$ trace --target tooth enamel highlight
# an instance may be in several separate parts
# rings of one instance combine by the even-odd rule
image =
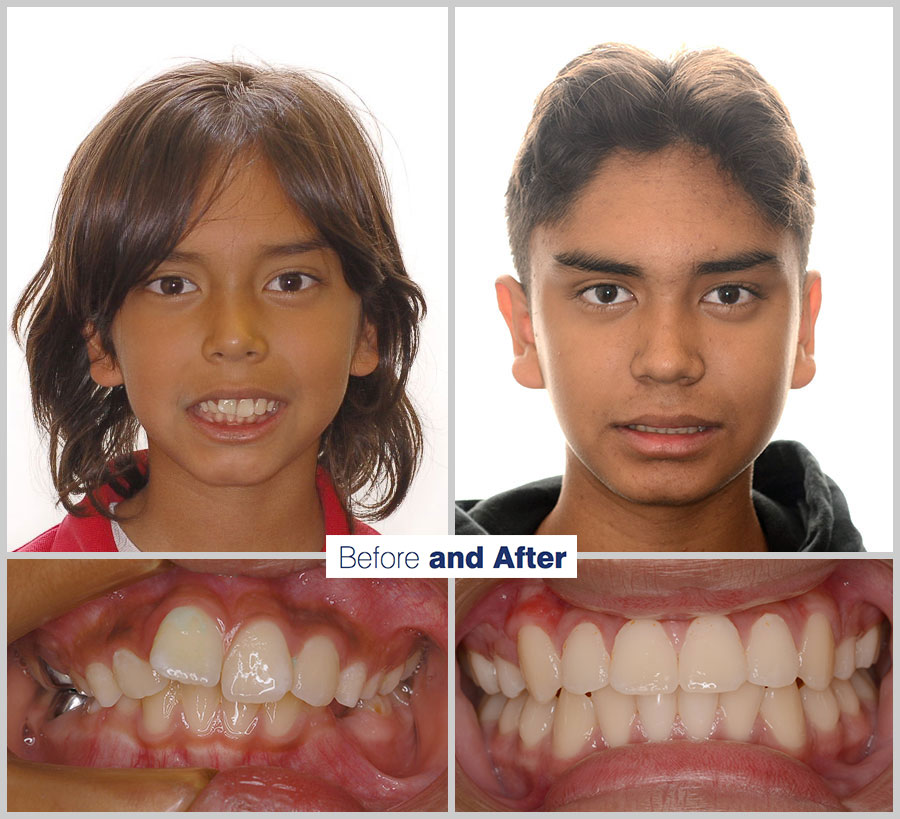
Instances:
[[[222,693],[224,698],[231,702],[260,703],[280,700],[291,687],[293,667],[286,641],[278,625],[270,620],[257,620],[241,627],[235,636],[222,668]]]
[[[265,703],[260,713],[262,720],[263,731],[268,736],[274,738],[281,738],[287,736],[300,718],[310,711],[310,707],[295,697],[291,693],[287,693],[282,699],[276,702]]]
[[[519,630],[517,642],[518,646],[519,666],[529,692],[538,703],[547,703],[553,698],[559,688],[560,660],[550,637],[540,627],[528,623]]]
[[[500,691],[495,667],[492,662],[482,655],[471,651],[469,659],[471,668],[478,686],[484,691],[489,694],[496,694]],[[380,693],[387,693],[387,691],[380,691]]]
[[[178,697],[182,705],[182,710],[190,731],[197,736],[207,736],[211,731],[221,699],[220,689],[216,687],[208,687],[193,685],[182,685],[178,693]]]
[[[584,622],[577,625],[570,633],[565,642],[561,659],[560,680],[562,687],[573,694],[583,694],[602,688],[607,684],[610,658],[600,631],[593,623]]]
[[[575,756],[590,739],[595,725],[595,721],[591,699],[584,695],[571,693],[564,689],[560,692],[554,715],[552,742],[553,752],[557,758],[569,758]]]
[[[552,698],[547,702],[540,703],[533,696],[529,696],[526,701],[521,713],[519,723],[519,736],[524,746],[528,748],[536,746],[551,730],[556,703],[556,699]]]
[[[619,630],[614,643],[609,672],[609,683],[617,692],[629,694],[673,693],[678,685],[678,670],[675,650],[660,623],[654,620],[633,620],[628,622]]]
[[[820,691],[826,689],[831,683],[834,665],[835,647],[833,634],[828,618],[820,612],[816,612],[806,622],[801,642],[799,676],[808,687]]]
[[[840,641],[835,651],[834,668],[834,677],[841,680],[848,680],[855,670],[855,639],[852,637],[846,637]]]
[[[214,620],[200,608],[193,606],[183,606],[174,609],[163,619],[156,634],[150,654],[150,665],[163,677],[182,682],[212,687],[219,682],[223,659],[222,637]]]
[[[847,680],[835,679],[832,684],[831,689],[835,696],[841,712],[851,716],[856,716],[860,710],[860,705],[858,697],[851,683]]]
[[[364,662],[356,662],[342,670],[339,677],[335,698],[339,703],[348,707],[356,706],[366,681],[366,667]]]
[[[718,615],[698,617],[691,622],[679,655],[679,676],[680,686],[683,690],[693,692],[725,692],[737,690],[746,680],[744,651],[736,628],[727,617]]]
[[[864,635],[855,642],[855,668],[868,668],[874,664],[877,658],[880,645],[881,629],[880,623],[874,625],[866,631]]]
[[[166,738],[172,734],[177,726],[172,717],[178,703],[178,683],[170,682],[164,690],[141,700],[142,714],[142,723],[144,731],[155,740]]]
[[[676,713],[676,694],[669,694],[657,693],[655,694],[639,695],[635,697],[638,713],[646,735],[650,741],[663,741],[669,738]]]
[[[838,723],[840,716],[840,710],[834,694],[831,689],[819,690],[812,689],[808,686],[803,686],[800,691],[802,706],[807,719],[817,731],[826,732],[834,730]]]
[[[806,741],[806,727],[800,694],[795,684],[775,688],[766,688],[760,711],[761,716],[777,742],[786,748],[796,751],[802,748]]]
[[[118,684],[125,696],[137,700],[159,692],[167,685],[167,681],[154,671],[148,662],[140,658],[128,649],[118,649],[113,656],[113,670]]]
[[[88,665],[85,672],[87,681],[94,692],[94,696],[103,708],[112,707],[122,695],[122,691],[109,668],[102,663],[95,662]]]
[[[498,723],[498,729],[501,734],[507,734],[515,732],[518,728],[521,713],[529,695],[523,690],[519,695],[512,699],[509,699],[501,712]]]
[[[232,702],[222,701],[222,710],[226,732],[233,736],[242,736],[251,733],[255,727],[257,715],[260,709],[260,704],[254,703]]]
[[[616,747],[629,743],[636,712],[635,696],[622,694],[618,692],[609,685],[592,693],[592,700],[595,716],[604,738],[609,747]]]
[[[297,697],[312,706],[325,706],[334,698],[338,683],[340,659],[336,648],[330,638],[320,635],[311,638],[305,643],[300,653],[293,661],[294,677],[292,693]]]
[[[734,692],[725,692],[719,696],[719,704],[723,717],[721,722],[723,738],[738,741],[746,741],[750,739],[752,730],[763,699],[765,689],[760,686],[747,682]]]
[[[784,620],[777,614],[766,613],[753,624],[746,652],[747,668],[747,679],[755,684],[772,688],[784,687],[793,683],[799,673],[799,657],[789,629]]]
[[[500,690],[507,698],[512,699],[518,696],[525,688],[525,682],[523,677],[517,666],[499,656],[494,658],[494,665],[496,672],[497,680]]]
[[[708,738],[712,731],[718,704],[719,695],[711,691],[692,692],[679,689],[677,695],[677,709],[685,728],[688,737],[695,740],[703,740]]]

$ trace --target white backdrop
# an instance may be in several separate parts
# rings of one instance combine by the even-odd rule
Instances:
[[[564,470],[564,442],[545,392],[522,388],[511,378],[511,343],[494,300],[493,279],[514,271],[506,239],[503,193],[536,96],[568,61],[601,41],[627,42],[665,57],[682,48],[725,47],[750,60],[785,99],[805,150],[817,189],[816,219],[809,266],[822,272],[824,292],[816,339],[817,376],[809,387],[792,392],[776,436],[803,442],[846,493],[852,515],[869,551],[892,551],[892,277],[892,9],[660,9],[461,9],[456,10],[455,389],[455,490],[457,498],[479,498]]]
[[[447,200],[448,194],[447,9],[428,9],[70,8],[18,9],[7,11],[8,58],[7,321],[23,288],[39,267],[48,246],[53,211],[65,167],[81,140],[126,90],[177,63],[192,59],[247,59],[326,72],[354,91],[379,121],[394,200],[394,213],[407,268],[424,290],[429,307],[419,357],[412,379],[412,393],[425,423],[427,442],[424,466],[407,500],[398,512],[375,526],[387,534],[447,532],[447,403]],[[61,508],[55,507],[44,445],[38,438],[32,421],[23,356],[7,331],[7,370],[8,546],[14,549],[61,519]],[[351,92],[338,87],[354,104]]]

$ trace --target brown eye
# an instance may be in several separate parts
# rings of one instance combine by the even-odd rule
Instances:
[[[737,285],[723,285],[712,290],[703,297],[703,301],[711,304],[723,306],[735,306],[747,304],[757,297],[749,288]]]
[[[600,305],[612,305],[624,303],[634,299],[634,295],[627,289],[618,285],[612,284],[600,284],[588,288],[582,292],[582,297],[591,304]]]
[[[165,296],[176,296],[195,291],[198,287],[184,277],[172,276],[164,276],[153,280],[146,285],[147,289]]]
[[[288,272],[280,275],[276,277],[266,285],[266,289],[281,292],[298,292],[308,288],[315,284],[317,280],[310,275],[297,272]]]

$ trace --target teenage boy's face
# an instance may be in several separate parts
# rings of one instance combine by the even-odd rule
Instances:
[[[547,387],[570,448],[569,469],[620,498],[640,504],[680,505],[708,498],[749,467],[772,436],[790,387],[803,387],[813,377],[813,329],[820,298],[819,274],[809,273],[801,286],[795,237],[765,222],[746,195],[719,171],[713,160],[677,147],[647,155],[619,153],[607,158],[561,224],[536,228],[531,239],[531,304],[513,279],[498,282],[498,297],[515,342],[514,376],[526,387]]]
[[[93,378],[106,386],[124,383],[133,410],[147,432],[155,475],[158,462],[170,464],[207,486],[257,486],[288,468],[310,476],[317,460],[320,437],[341,405],[350,375],[368,375],[378,363],[375,333],[361,321],[361,298],[347,286],[337,253],[323,244],[314,226],[296,212],[268,167],[258,161],[237,172],[195,228],[182,238],[172,255],[157,268],[148,282],[131,290],[112,323],[115,360],[94,350]]]

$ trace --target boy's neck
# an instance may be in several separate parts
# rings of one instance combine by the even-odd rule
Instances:
[[[559,499],[555,507],[539,527],[536,534],[578,534],[578,551],[648,552],[671,551],[767,551],[766,541],[754,509],[751,492],[752,466],[712,496],[696,503],[674,506],[638,504],[617,496],[590,474],[572,453],[567,452],[568,463]]]
[[[116,511],[125,517],[119,523],[129,539],[142,551],[252,552],[263,551],[322,551],[325,541],[324,518],[315,482],[315,463],[298,465],[277,475],[264,486],[216,487],[202,484],[174,466],[165,456],[153,455],[151,476],[145,488],[133,497],[120,503]]]

